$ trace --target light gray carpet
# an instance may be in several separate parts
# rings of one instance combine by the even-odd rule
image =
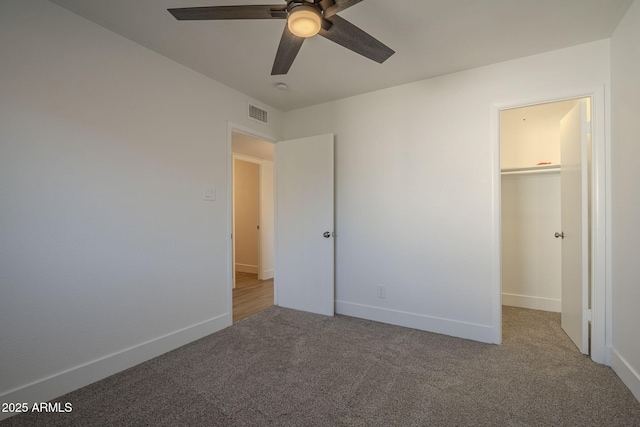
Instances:
[[[640,404],[610,369],[596,364],[579,353],[560,328],[559,314],[504,307],[504,341],[501,347],[342,316],[330,318],[276,307],[272,307],[229,328],[60,398],[57,402],[73,402],[73,412],[66,414],[23,414],[4,421],[1,425],[30,426],[122,426],[135,425],[216,426],[618,426],[640,426]]]

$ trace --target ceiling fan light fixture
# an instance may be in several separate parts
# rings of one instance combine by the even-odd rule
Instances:
[[[287,22],[288,27],[291,33],[299,37],[307,38],[315,35],[320,31],[322,19],[320,11],[316,7],[308,5],[301,5],[293,8],[290,12]]]

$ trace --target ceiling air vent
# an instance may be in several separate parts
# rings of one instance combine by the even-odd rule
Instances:
[[[265,124],[268,124],[268,113],[267,111],[256,106],[251,104],[249,104],[248,109],[249,118]]]

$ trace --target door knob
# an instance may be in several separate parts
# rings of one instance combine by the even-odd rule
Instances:
[[[327,231],[323,233],[323,237],[328,238],[332,235],[331,234],[329,231]]]
[[[559,232],[561,233],[556,232],[555,234],[555,238],[560,238],[564,239],[564,232]]]

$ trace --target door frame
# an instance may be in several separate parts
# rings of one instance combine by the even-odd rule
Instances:
[[[491,136],[493,153],[492,158],[493,183],[492,187],[493,197],[493,245],[493,257],[492,316],[493,342],[499,344],[502,340],[502,232],[500,154],[500,114],[502,110],[573,99],[591,97],[591,126],[592,138],[591,155],[592,159],[591,172],[591,206],[592,220],[590,228],[591,243],[590,247],[591,253],[591,359],[598,363],[610,365],[611,332],[611,287],[610,272],[611,249],[607,237],[610,232],[610,194],[609,163],[610,153],[609,136],[606,127],[605,90],[604,85],[583,89],[565,90],[502,102],[491,104]]]
[[[227,235],[229,238],[227,248],[227,288],[228,292],[227,299],[227,308],[230,319],[232,319],[233,307],[233,290],[235,282],[234,271],[234,246],[232,238],[233,228],[233,165],[234,157],[232,147],[233,132],[239,132],[265,141],[274,144],[281,140],[273,136],[239,124],[231,121],[227,121],[227,218]],[[274,305],[277,305],[277,281],[274,279]],[[274,157],[274,168],[276,160]]]

